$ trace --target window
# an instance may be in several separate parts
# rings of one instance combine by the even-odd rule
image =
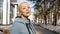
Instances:
[[[13,12],[14,7],[11,3],[10,8],[10,23],[12,23],[14,18],[12,17],[14,17]]]
[[[0,24],[4,23],[3,22],[3,0],[0,0]]]

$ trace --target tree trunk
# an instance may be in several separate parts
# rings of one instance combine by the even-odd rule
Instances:
[[[46,10],[47,6],[46,8],[47,2],[47,0],[44,0],[44,19],[46,25],[47,23],[47,19],[46,14]]]
[[[58,8],[58,0],[56,0],[55,5],[55,9],[54,16],[54,20],[53,25],[56,26],[57,24],[57,20]]]

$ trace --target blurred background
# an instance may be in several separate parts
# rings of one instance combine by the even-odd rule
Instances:
[[[18,4],[21,2],[27,1],[29,4],[31,8],[31,15],[29,16],[30,20],[34,22],[34,25],[40,25],[41,24],[47,25],[60,26],[60,0],[0,0],[0,30],[4,32],[5,33],[7,33],[5,32],[10,33],[10,27],[11,27],[13,23],[16,16],[19,15],[18,8]],[[8,30],[9,32],[7,32]],[[44,25],[42,25],[42,26],[43,26]],[[7,30],[6,31],[6,29],[7,29]],[[59,30],[60,32],[60,29]],[[40,34],[40,33],[39,32],[39,34]]]

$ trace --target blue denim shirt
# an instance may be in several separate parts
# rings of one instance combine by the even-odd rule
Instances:
[[[11,30],[10,34],[29,34],[29,32],[26,26],[26,23],[29,23],[29,21],[30,20],[25,20],[21,18],[16,18],[14,22],[12,28],[11,26]],[[30,22],[31,23],[32,31],[29,27],[29,29],[31,33],[32,34],[36,34],[35,31],[34,27],[33,26],[32,22]]]

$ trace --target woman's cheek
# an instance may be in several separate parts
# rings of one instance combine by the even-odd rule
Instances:
[[[24,12],[21,13],[24,15],[26,15],[26,13]]]
[[[31,11],[30,10],[28,14],[25,9],[24,11],[23,9],[22,14],[25,16],[29,16]]]

